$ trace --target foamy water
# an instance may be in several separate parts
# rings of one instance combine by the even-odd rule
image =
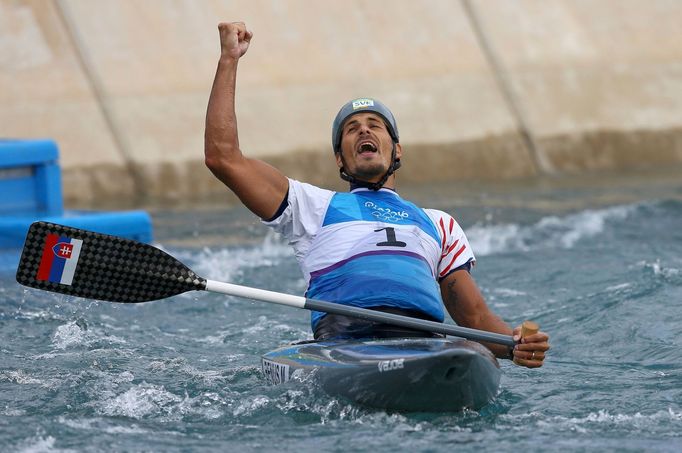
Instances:
[[[470,244],[477,255],[482,256],[511,252],[530,252],[536,249],[546,249],[557,248],[572,249],[580,240],[589,240],[604,232],[607,223],[613,221],[623,221],[636,210],[636,205],[629,205],[597,210],[588,210],[563,217],[553,215],[544,217],[532,225],[506,224],[487,225],[476,224],[466,230]]]
[[[277,388],[267,385],[260,374],[259,356],[281,344],[310,337],[308,312],[209,293],[191,293],[162,301],[139,304],[117,304],[76,299],[18,287],[9,271],[0,272],[0,359],[0,444],[8,451],[37,452],[88,451],[457,451],[678,451],[682,444],[682,249],[682,204],[672,200],[585,210],[562,215],[538,213],[526,223],[505,216],[470,218],[462,207],[463,224],[479,261],[472,272],[490,305],[511,324],[533,317],[552,335],[553,349],[543,370],[526,370],[501,360],[503,375],[499,397],[480,411],[449,414],[395,414],[366,409],[325,395],[308,376]],[[260,238],[248,244],[203,247],[198,229],[196,246],[166,248],[204,277],[300,295],[305,289],[292,252],[281,239],[262,228]],[[159,235],[173,238],[173,229]],[[190,216],[199,224],[201,213]]]

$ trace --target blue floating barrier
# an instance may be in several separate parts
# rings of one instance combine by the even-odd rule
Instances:
[[[59,166],[59,153],[57,145],[53,140],[0,140],[0,249],[21,249],[30,224],[37,220],[41,220],[123,237],[149,243],[153,239],[151,218],[147,212],[139,210],[107,212],[64,210],[62,193],[61,170]]]

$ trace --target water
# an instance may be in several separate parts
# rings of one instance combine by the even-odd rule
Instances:
[[[541,193],[518,190],[510,195],[488,194],[467,202],[435,189],[414,195],[421,204],[454,211],[465,228],[479,260],[473,274],[492,308],[511,324],[534,318],[552,335],[552,349],[544,369],[529,371],[502,360],[501,392],[493,403],[479,411],[444,414],[396,414],[361,408],[326,395],[310,383],[272,387],[263,382],[259,369],[259,355],[281,344],[309,337],[308,312],[206,293],[187,294],[163,301],[127,305],[90,301],[21,288],[14,281],[11,267],[0,268],[0,444],[5,451],[322,451],[522,451],[528,449],[551,451],[680,451],[682,443],[682,191],[676,187],[655,197],[612,203],[599,191],[586,201],[584,192],[563,188]],[[241,209],[155,213],[158,243],[207,278],[297,294],[305,288],[289,248]]]

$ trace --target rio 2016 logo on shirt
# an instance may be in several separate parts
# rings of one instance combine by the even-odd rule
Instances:
[[[357,99],[352,102],[353,111],[354,110],[370,107],[374,106],[374,101],[371,99],[362,98],[364,99]]]
[[[370,201],[367,201],[364,206],[373,210],[372,215],[380,220],[387,222],[399,222],[405,219],[409,218],[409,214],[404,211],[394,211],[389,208],[385,208],[381,207]]]

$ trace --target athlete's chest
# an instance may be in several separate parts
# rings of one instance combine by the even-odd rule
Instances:
[[[337,194],[331,201],[326,213],[323,224],[313,240],[305,261],[306,266],[313,270],[324,268],[361,257],[382,255],[388,257],[412,257],[424,261],[433,269],[440,258],[440,239],[434,225],[427,215],[420,208],[391,194],[387,196],[358,197],[351,194]]]
[[[440,239],[435,226],[423,210],[412,203],[402,199],[393,193],[379,192],[364,192],[358,195],[354,193],[337,193],[331,199],[322,224],[322,228],[334,229],[343,225],[356,222],[368,223],[374,223],[390,229],[420,230],[424,234],[433,238],[437,243]]]

